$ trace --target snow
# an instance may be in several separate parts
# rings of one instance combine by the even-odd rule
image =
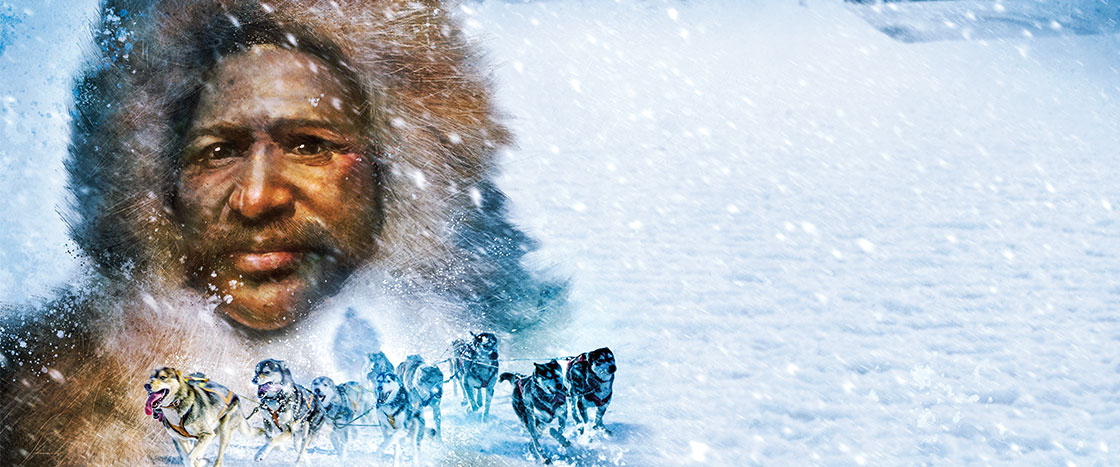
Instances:
[[[1120,427],[1120,229],[1115,208],[1120,193],[1120,38],[1114,31],[1096,35],[1016,34],[972,40],[897,41],[880,32],[864,6],[832,2],[634,1],[569,1],[465,2],[457,12],[495,60],[500,103],[511,118],[519,146],[505,154],[501,187],[512,197],[516,219],[543,243],[532,259],[572,275],[577,313],[569,332],[541,354],[564,355],[608,345],[620,359],[614,398],[605,419],[614,437],[579,440],[572,463],[626,465],[915,465],[937,464],[1116,465]],[[35,15],[24,15],[2,57],[0,177],[0,216],[0,299],[13,303],[47,292],[77,268],[54,208],[64,199],[61,160],[65,145],[65,88],[78,59],[78,45],[46,38],[81,28],[96,8],[37,6]],[[447,388],[443,448],[425,446],[437,462],[530,464],[525,436],[509,407],[509,386],[502,384],[487,426],[471,421]],[[310,456],[315,464],[332,462],[324,436]],[[252,448],[241,444],[230,453],[234,464],[251,459]],[[271,462],[287,461],[283,450],[272,453]],[[370,430],[357,443],[373,444]],[[526,372],[527,361],[509,367]]]

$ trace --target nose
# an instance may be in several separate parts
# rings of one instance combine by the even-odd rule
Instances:
[[[279,148],[275,143],[267,140],[257,140],[250,149],[245,164],[239,176],[235,187],[228,200],[229,208],[248,220],[262,220],[291,212],[293,205],[292,187],[284,177],[282,171],[283,158]]]
[[[614,365],[610,365],[608,369],[608,372],[613,374],[616,370],[616,366]]]
[[[147,392],[151,392],[151,387],[150,383],[146,383],[145,385],[144,383],[144,387]]]

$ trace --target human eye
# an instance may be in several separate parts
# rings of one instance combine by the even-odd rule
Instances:
[[[241,151],[233,144],[228,142],[216,142],[205,146],[196,153],[195,159],[213,167],[221,166],[229,163],[235,158],[240,156]]]
[[[339,150],[340,145],[321,137],[313,135],[300,135],[291,139],[287,152],[301,159],[313,162],[318,161],[326,162]]]

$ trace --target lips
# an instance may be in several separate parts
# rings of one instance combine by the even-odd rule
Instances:
[[[281,272],[295,269],[304,258],[304,253],[297,251],[270,251],[266,252],[239,252],[231,254],[232,263],[233,267],[243,273],[255,274]]]
[[[168,389],[164,389],[158,391],[149,393],[148,397],[146,401],[145,410],[145,414],[152,417],[155,408],[159,402],[161,402],[168,393]]]

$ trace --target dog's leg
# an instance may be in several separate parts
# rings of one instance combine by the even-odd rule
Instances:
[[[603,417],[607,409],[608,405],[604,404],[603,406],[597,408],[596,418],[594,426],[597,428],[602,430],[605,434],[610,435],[614,434],[604,426]]]
[[[292,433],[288,431],[281,431],[281,432],[272,437],[270,437],[264,446],[260,449],[255,457],[255,462],[262,462],[266,455],[278,444],[292,437]]]
[[[401,454],[401,447],[400,443],[402,438],[408,433],[403,427],[400,429],[396,429],[386,437],[375,452],[385,452],[390,445],[393,445],[394,449],[394,465],[399,464],[399,458]]]
[[[302,457],[311,440],[312,436],[310,429],[310,424],[306,421],[300,424],[297,441],[296,439],[298,452],[296,462],[297,465],[301,463]]]
[[[547,464],[551,464],[551,459],[543,454],[539,439],[539,431],[534,414],[530,413],[525,417],[524,421],[529,432],[531,440],[531,450],[541,463]]]
[[[401,443],[401,439],[397,437],[397,441],[394,444],[394,452],[393,459],[394,457],[393,467],[400,467],[400,460],[402,455],[402,451],[403,447]]]
[[[550,429],[550,433],[562,446],[566,448],[570,446],[570,442],[564,437],[564,430],[566,425],[567,409],[567,405],[565,402],[556,413],[557,415],[558,427]]]
[[[181,461],[184,466],[189,466],[190,464],[189,452],[191,452],[191,447],[190,441],[173,435],[172,437],[173,443],[180,457]]]
[[[395,430],[392,432],[389,431],[392,430],[385,425],[383,425],[383,439],[381,443],[374,452],[375,453],[384,452],[389,445],[393,443],[396,435]],[[383,421],[380,422],[384,423]]]
[[[434,426],[435,424],[434,432],[434,436],[436,440],[442,442],[441,419],[440,404],[440,400],[435,400],[432,405],[433,415]]]
[[[411,446],[412,465],[415,466],[419,465],[419,452],[420,442],[424,432],[424,425],[422,417],[418,417],[413,423],[412,433],[409,434],[409,439]]]
[[[224,454],[234,429],[239,427],[238,425],[245,421],[240,415],[240,410],[235,400],[233,410],[230,410],[220,419],[218,428],[219,444],[219,448],[217,456],[214,462],[214,467],[222,466]]]
[[[344,444],[346,435],[345,428],[332,428],[330,439],[331,443],[336,455],[340,457],[345,457],[345,446]]]
[[[579,425],[580,433],[584,432],[584,425],[589,421],[587,413],[587,408],[584,398],[578,395],[572,411],[573,415],[573,423]]]
[[[452,373],[452,379],[451,383],[452,387],[453,395],[456,399],[460,397],[460,391],[462,382],[462,378],[457,376],[456,377],[458,370],[455,366],[451,369]],[[461,405],[466,405],[465,399],[460,399]]]
[[[255,440],[265,435],[265,428],[259,428],[251,426],[247,418],[240,414],[234,421],[237,432],[251,440]]]
[[[197,441],[191,451],[189,456],[190,460],[189,467],[200,467],[204,464],[202,458],[215,437],[214,433],[201,433]]]
[[[467,384],[464,379],[464,389],[467,395],[467,399],[469,403],[471,412],[476,412],[479,408],[480,395],[481,389],[476,390],[475,388]]]
[[[485,423],[487,422],[491,404],[494,393],[494,385],[490,384],[487,388],[480,390],[485,392],[484,407],[484,411],[482,417],[482,422]]]

